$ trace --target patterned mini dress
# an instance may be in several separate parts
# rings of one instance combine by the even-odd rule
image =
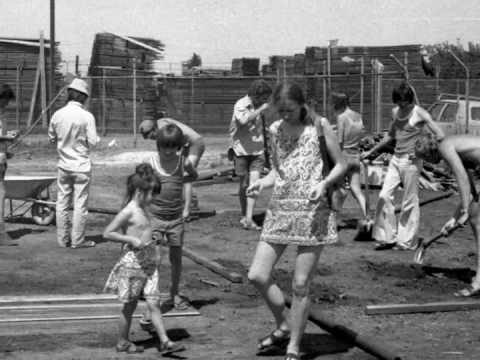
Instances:
[[[120,301],[126,303],[138,300],[142,294],[147,298],[159,298],[158,281],[158,273],[156,261],[157,257],[155,243],[153,240],[150,244],[141,249],[134,249],[129,245],[123,245],[122,255],[119,261],[115,265],[107,279],[104,291],[117,294]]]
[[[315,185],[322,180],[322,168],[323,164],[320,149],[317,131],[314,125],[307,125],[302,133],[297,139],[285,133],[283,120],[278,120],[270,126],[272,155],[272,164],[277,173],[271,198],[267,209],[260,240],[276,244],[288,244],[304,246],[324,245],[336,242],[336,238],[327,237],[330,211],[326,197],[315,203],[308,200]]]

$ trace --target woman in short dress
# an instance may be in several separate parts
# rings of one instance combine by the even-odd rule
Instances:
[[[270,126],[272,157],[272,171],[265,177],[253,183],[248,189],[248,196],[257,196],[265,188],[273,186],[273,193],[267,210],[262,232],[248,276],[264,298],[276,321],[276,329],[258,342],[258,351],[264,351],[274,346],[288,345],[286,360],[299,359],[299,344],[305,328],[309,305],[309,288],[323,245],[329,242],[327,236],[327,224],[330,211],[326,197],[327,189],[344,177],[346,167],[337,140],[327,121],[307,108],[304,93],[298,84],[283,83],[277,86],[273,94],[273,104],[281,118]],[[298,247],[292,286],[293,294],[290,321],[287,322],[285,300],[281,290],[272,280],[272,269],[288,245],[294,245]],[[329,155],[335,165],[326,178],[322,174],[323,165],[319,142],[319,131],[323,131]]]

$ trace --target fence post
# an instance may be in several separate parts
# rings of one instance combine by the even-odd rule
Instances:
[[[20,69],[21,65],[17,63],[16,70],[16,88],[15,92],[16,98],[16,130],[20,129]],[[6,125],[5,123],[4,126]]]
[[[136,59],[134,56],[133,61],[133,138],[134,136],[133,142],[134,148],[136,148],[137,138],[137,128],[136,109],[136,97],[137,99],[136,88],[137,85],[136,80]]]
[[[194,74],[193,69],[192,67],[191,74],[191,92],[190,111],[190,123],[193,123],[194,115]]]

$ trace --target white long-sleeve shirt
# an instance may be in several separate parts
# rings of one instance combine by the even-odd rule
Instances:
[[[51,141],[57,141],[58,163],[58,167],[64,170],[79,172],[89,172],[91,169],[91,161],[89,157],[90,149],[98,143],[99,139],[97,135],[94,115],[85,109],[81,103],[73,101],[69,101],[65,106],[54,113],[49,124],[48,135]]]

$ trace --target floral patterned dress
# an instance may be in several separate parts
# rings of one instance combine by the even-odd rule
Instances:
[[[335,239],[327,237],[330,210],[325,197],[316,203],[310,202],[309,197],[313,188],[322,178],[322,169],[323,165],[318,138],[317,131],[314,125],[307,125],[302,133],[297,139],[285,133],[283,120],[278,120],[270,126],[272,154],[272,164],[277,173],[272,195],[268,206],[262,232],[260,239],[269,243],[282,244],[289,244],[305,246],[322,245],[335,242]]]
[[[106,292],[116,293],[121,302],[126,303],[138,300],[142,293],[147,297],[159,298],[158,281],[158,272],[156,264],[156,251],[155,242],[153,242],[141,249],[134,249],[129,245],[124,245],[121,257],[112,270],[107,280],[104,290]]]

